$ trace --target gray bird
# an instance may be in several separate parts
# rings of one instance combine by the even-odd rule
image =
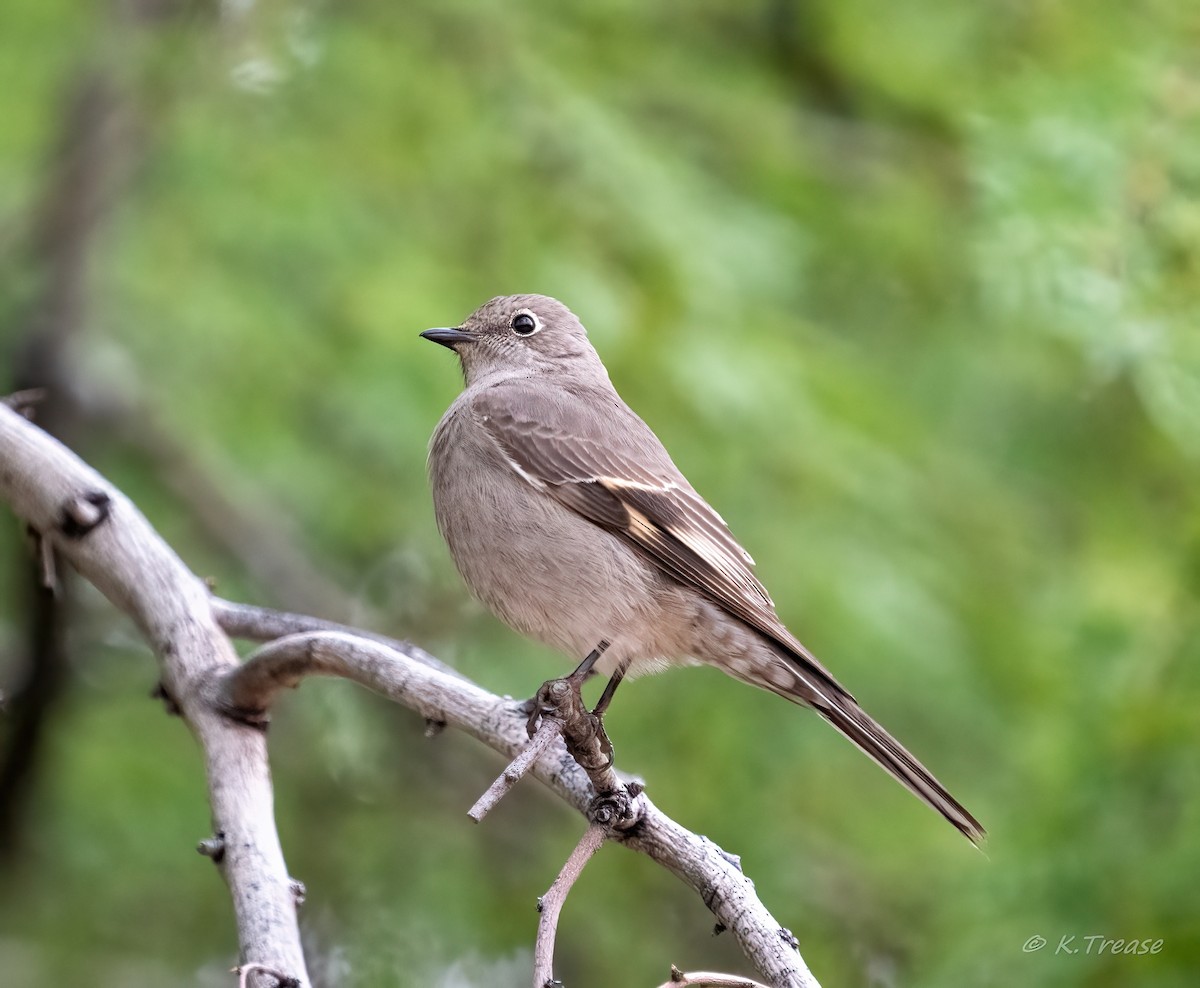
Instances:
[[[779,620],[769,594],[753,573],[753,562],[723,521],[680,472],[655,434],[620,398],[578,318],[560,301],[536,294],[492,298],[458,327],[431,329],[420,335],[454,350],[460,359],[466,386],[437,426],[430,443],[429,471],[438,526],[467,585],[500,619],[519,632],[577,658],[587,655],[597,671],[613,676],[606,700],[621,677],[660,670],[671,664],[709,663],[737,679],[814,709],[893,776],[977,844],[985,830],[910,753],[871,717]]]

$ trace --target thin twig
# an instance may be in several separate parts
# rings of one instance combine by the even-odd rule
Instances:
[[[214,617],[226,633],[235,638],[261,642],[268,642],[295,634],[326,631],[344,633],[379,643],[416,661],[447,674],[463,678],[459,671],[437,659],[411,642],[308,615],[286,612],[271,608],[231,601],[214,596],[211,601]]]
[[[544,896],[538,901],[539,917],[535,946],[533,988],[549,988],[554,985],[553,970],[554,947],[559,917],[567,896],[587,863],[605,841],[608,829],[598,824],[590,824],[558,875]]]
[[[543,717],[537,732],[524,748],[468,811],[468,816],[478,824],[530,769],[546,749],[563,733],[563,723],[555,717]]]

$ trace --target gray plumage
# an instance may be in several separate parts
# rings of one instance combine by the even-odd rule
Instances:
[[[577,317],[559,301],[544,296],[524,295],[492,299],[454,329],[429,330],[423,335],[457,351],[467,385],[440,422],[430,443],[429,468],[437,522],[460,572],[473,593],[514,629],[580,660],[602,640],[611,643],[596,669],[635,675],[676,663],[708,663],[743,681],[815,709],[893,776],[977,843],[984,829],[909,752],[863,711],[856,701],[783,625],[767,592],[753,574],[753,561],[733,537],[722,518],[693,489],[649,427],[620,399]]]

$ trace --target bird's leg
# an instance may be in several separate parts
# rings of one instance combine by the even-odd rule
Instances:
[[[587,811],[588,819],[607,828],[626,829],[639,819],[636,798],[643,788],[637,783],[624,784],[613,769],[613,748],[603,728],[602,718],[625,671],[624,665],[614,673],[595,708],[589,711],[582,699],[581,685],[594,671],[594,667],[610,643],[602,640],[569,676],[544,682],[533,698],[520,706],[528,716],[527,728],[531,741],[468,812],[472,819],[480,821],[560,735],[569,754],[588,776],[594,795]]]
[[[596,646],[567,678],[572,683],[580,685],[593,673],[593,668],[611,644],[606,640],[601,640]]]
[[[561,724],[561,733],[567,751],[589,778],[594,795],[587,811],[589,821],[622,830],[634,824],[639,816],[637,798],[643,787],[636,783],[624,784],[613,769],[613,747],[603,727],[603,717],[626,671],[627,663],[616,668],[595,707],[589,710],[582,700],[581,686],[610,644],[602,640],[570,676],[545,682],[531,701],[533,708],[527,727],[531,738],[538,733],[538,723],[545,714]],[[474,807],[471,814],[477,819]]]
[[[520,702],[517,708],[518,712],[528,717],[537,713],[545,708],[544,695],[544,689],[540,687],[534,695]],[[585,672],[583,676],[583,683],[597,675],[594,668]],[[572,681],[570,676],[548,682],[568,683]],[[537,721],[536,715],[533,719],[534,725]]]
[[[529,711],[527,726],[527,732],[531,738],[535,733],[543,712],[546,708],[554,708],[558,705],[553,702],[550,695],[555,684],[565,683],[582,707],[581,687],[583,683],[593,672],[593,668],[607,649],[610,643],[603,639],[583,660],[569,676],[561,679],[549,680],[542,685],[528,703]]]
[[[624,678],[625,668],[623,667],[616,670],[605,687],[592,713],[599,717],[603,717],[607,710],[618,687]]]
[[[603,726],[603,717],[607,710],[617,689],[624,677],[626,667],[618,667],[606,685],[596,705],[591,712],[595,722],[596,735],[601,747],[601,751],[607,759],[610,767],[615,757],[612,744]]]

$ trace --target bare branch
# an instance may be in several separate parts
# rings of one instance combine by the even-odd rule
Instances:
[[[219,700],[228,707],[265,717],[278,690],[296,686],[306,674],[344,676],[427,717],[459,728],[510,759],[527,747],[526,716],[520,703],[490,693],[461,676],[447,672],[375,640],[342,632],[294,634],[256,651],[241,667],[229,670],[219,689]],[[817,988],[818,983],[806,967],[791,933],[778,923],[758,898],[752,882],[742,874],[736,858],[667,817],[643,793],[638,799],[637,823],[628,830],[610,831],[611,839],[656,861],[691,887],[735,938],[764,981],[775,988]],[[595,794],[588,776],[562,744],[551,743],[528,771],[591,821]],[[218,613],[238,613],[242,633],[252,638],[269,637],[282,621],[293,628],[310,619],[264,611],[262,627],[256,628],[252,609],[217,601]]]
[[[273,801],[265,737],[222,716],[211,702],[212,680],[238,661],[232,645],[213,619],[206,587],[192,574],[125,496],[58,442],[7,407],[0,407],[0,496],[117,606],[134,619],[158,657],[163,684],[203,748],[214,827],[225,835],[225,852],[219,867],[231,890],[243,961],[268,964],[286,972],[300,985],[309,984],[297,926],[293,895],[273,819]]]
[[[214,596],[211,606],[216,620],[231,637],[262,642],[268,642],[285,636],[309,632],[328,631],[341,632],[384,645],[416,661],[451,675],[463,678],[457,670],[437,659],[411,642],[311,616],[285,612],[270,608],[230,601]]]
[[[468,816],[478,824],[529,770],[542,753],[562,734],[563,724],[558,718],[544,717],[537,731],[525,747],[468,811]]]
[[[598,824],[590,824],[547,892],[538,902],[539,920],[535,944],[533,988],[551,988],[555,983],[553,976],[554,947],[559,916],[567,896],[586,864],[600,847],[606,838],[606,828]]]

